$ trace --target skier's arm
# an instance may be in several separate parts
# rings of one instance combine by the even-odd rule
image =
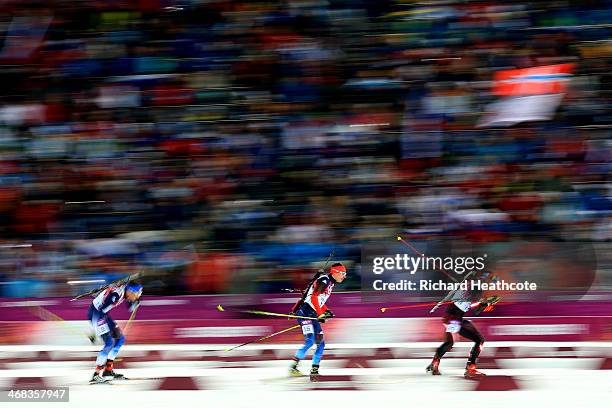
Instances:
[[[106,313],[111,310],[114,305],[119,299],[119,294],[113,291],[109,295],[108,294],[104,300],[104,301],[99,309],[102,313]]]
[[[320,305],[320,301],[319,299],[320,295],[324,293],[326,289],[330,282],[328,278],[323,277],[315,281],[313,290],[310,301],[315,309],[317,316],[320,316],[327,311],[327,305]]]

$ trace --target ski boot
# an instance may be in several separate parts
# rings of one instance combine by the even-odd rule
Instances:
[[[480,378],[485,376],[487,375],[481,372],[480,372],[476,369],[476,365],[471,363],[467,363],[466,369],[464,375],[465,378]]]
[[[318,365],[316,366],[312,366],[310,374],[310,380],[311,382],[315,382],[319,381],[320,374],[319,373],[319,367]]]
[[[107,379],[108,380],[123,380],[127,378],[122,374],[118,373],[117,373],[112,369],[110,370],[104,370],[102,374],[102,377]]]
[[[295,367],[290,367],[289,372],[289,376],[292,377],[301,377],[304,375]]]
[[[304,375],[298,370],[298,367],[300,360],[295,357],[293,358],[293,362],[291,365],[289,369],[289,376],[292,377],[300,377]]]
[[[427,366],[426,371],[427,373],[431,373],[431,375],[441,375],[441,371],[440,373],[439,368],[440,359],[434,358],[430,364],[431,365]]]
[[[105,383],[109,381],[109,379],[104,377],[100,375],[100,373],[96,371],[92,377],[89,382],[91,384],[98,384]]]

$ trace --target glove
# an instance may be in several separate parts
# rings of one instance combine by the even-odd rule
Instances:
[[[499,296],[491,296],[486,299],[487,306],[485,307],[483,311],[486,312],[493,310],[494,305],[499,302],[500,298]]]
[[[317,317],[318,321],[322,323],[325,323],[327,319],[329,319],[335,317],[335,315],[330,310],[326,310],[326,311]]]
[[[132,312],[137,308],[138,308],[140,304],[140,300],[136,300],[135,302],[131,303],[128,309],[131,313]]]
[[[335,317],[335,315],[332,311],[328,309],[329,310],[326,310],[323,314],[327,319]]]
[[[490,296],[484,301],[488,304],[492,306],[493,305],[499,302],[501,298],[499,297],[501,296]]]
[[[474,313],[476,314],[480,314],[482,312],[488,312],[492,310],[493,310],[495,304],[499,302],[500,298],[499,296],[491,296],[489,297],[481,300],[479,305],[474,309]]]

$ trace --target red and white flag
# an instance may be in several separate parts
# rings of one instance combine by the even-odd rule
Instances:
[[[487,106],[486,112],[477,127],[502,126],[511,126],[520,122],[551,120],[561,102],[576,64],[569,63],[520,69],[499,71],[495,74],[492,92],[502,98]]]
[[[521,69],[499,71],[494,74],[494,83],[493,93],[500,96],[515,96],[536,95],[562,93],[565,91],[567,84],[571,77],[575,64],[569,63],[553,65],[543,66]]]

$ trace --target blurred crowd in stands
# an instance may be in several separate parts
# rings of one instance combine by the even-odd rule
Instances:
[[[213,293],[272,292],[301,286],[335,245],[337,256],[350,264],[346,289],[359,289],[360,244],[394,239],[398,232],[410,237],[453,238],[485,242],[515,239],[609,242],[612,237],[610,175],[611,73],[612,43],[609,39],[612,1],[436,1],[366,0],[226,1],[204,0],[9,0],[0,2],[0,296],[19,297],[70,295],[132,271],[146,270],[148,293]],[[497,98],[491,91],[495,71],[565,63],[576,66],[554,120],[522,123],[507,127],[482,127],[477,125],[486,106]]]

